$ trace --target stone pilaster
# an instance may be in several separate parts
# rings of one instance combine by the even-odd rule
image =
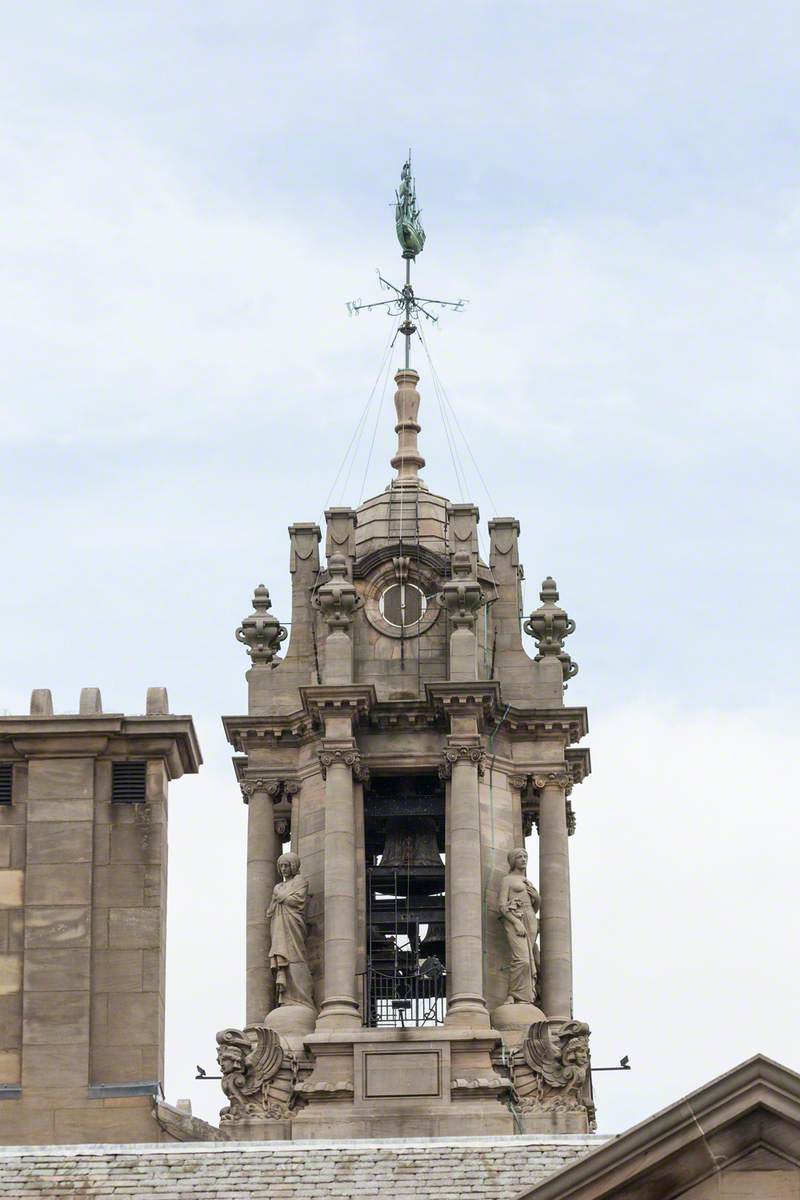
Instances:
[[[569,863],[566,792],[571,780],[565,770],[535,776],[534,783],[540,794],[538,818],[539,832],[539,885],[541,897],[540,931],[542,986],[542,1006],[548,1018],[568,1020],[572,1015],[572,956]]]

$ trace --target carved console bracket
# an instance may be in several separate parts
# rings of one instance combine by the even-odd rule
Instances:
[[[552,1020],[537,1022],[531,1025],[521,1047],[511,1055],[510,1066],[515,1101],[521,1113],[585,1113],[591,1130],[595,1127],[595,1112],[591,1091],[589,1042],[590,1030],[585,1022]]]
[[[220,1125],[228,1125],[243,1121],[287,1121],[297,1103],[296,1096],[297,1060],[275,1031],[263,1025],[252,1025],[241,1029],[226,1029],[217,1034],[217,1058],[222,1076],[221,1086],[230,1104],[221,1110]]]

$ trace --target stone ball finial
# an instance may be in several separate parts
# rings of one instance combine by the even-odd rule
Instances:
[[[245,618],[235,632],[236,639],[245,645],[254,665],[277,665],[273,660],[281,643],[287,638],[288,632],[273,614],[269,613],[271,602],[269,592],[265,585],[259,584],[254,591],[253,602],[253,612]]]
[[[547,657],[557,657],[561,663],[564,681],[576,676],[579,667],[564,649],[564,640],[575,631],[576,623],[558,603],[559,593],[556,581],[549,575],[542,583],[540,597],[542,603],[538,609],[534,610],[524,625],[525,632],[535,639],[538,652],[534,660],[538,662]]]

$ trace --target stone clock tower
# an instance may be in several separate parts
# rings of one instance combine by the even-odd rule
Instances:
[[[540,606],[522,623],[518,522],[509,516],[489,520],[489,562],[479,554],[479,509],[432,493],[420,477],[418,373],[407,365],[395,374],[398,443],[390,486],[357,508],[339,507],[327,511],[323,565],[319,526],[302,522],[289,527],[292,586],[291,638],[274,615],[263,584],[236,635],[250,654],[247,715],[223,718],[247,809],[247,1026],[222,1030],[216,1038],[228,1105],[221,1118],[228,1135],[240,1138],[338,1138],[588,1131],[593,1125],[587,1027],[573,1015],[568,835],[575,829],[569,794],[590,770],[585,709],[565,705],[565,683],[578,671],[563,643],[574,628],[551,577],[542,584]],[[408,274],[400,302],[407,340],[415,310]],[[398,192],[398,231],[407,265],[421,247],[405,248],[401,226],[409,192]],[[536,829],[539,870],[522,848]]]

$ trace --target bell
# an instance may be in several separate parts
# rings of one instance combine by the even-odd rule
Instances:
[[[430,818],[391,817],[387,820],[385,842],[380,865],[384,867],[408,868],[433,866],[442,867],[442,861],[438,848],[435,821]]]
[[[435,957],[444,962],[445,956],[445,923],[432,922],[428,926],[425,936],[420,943],[419,950],[420,959]]]

